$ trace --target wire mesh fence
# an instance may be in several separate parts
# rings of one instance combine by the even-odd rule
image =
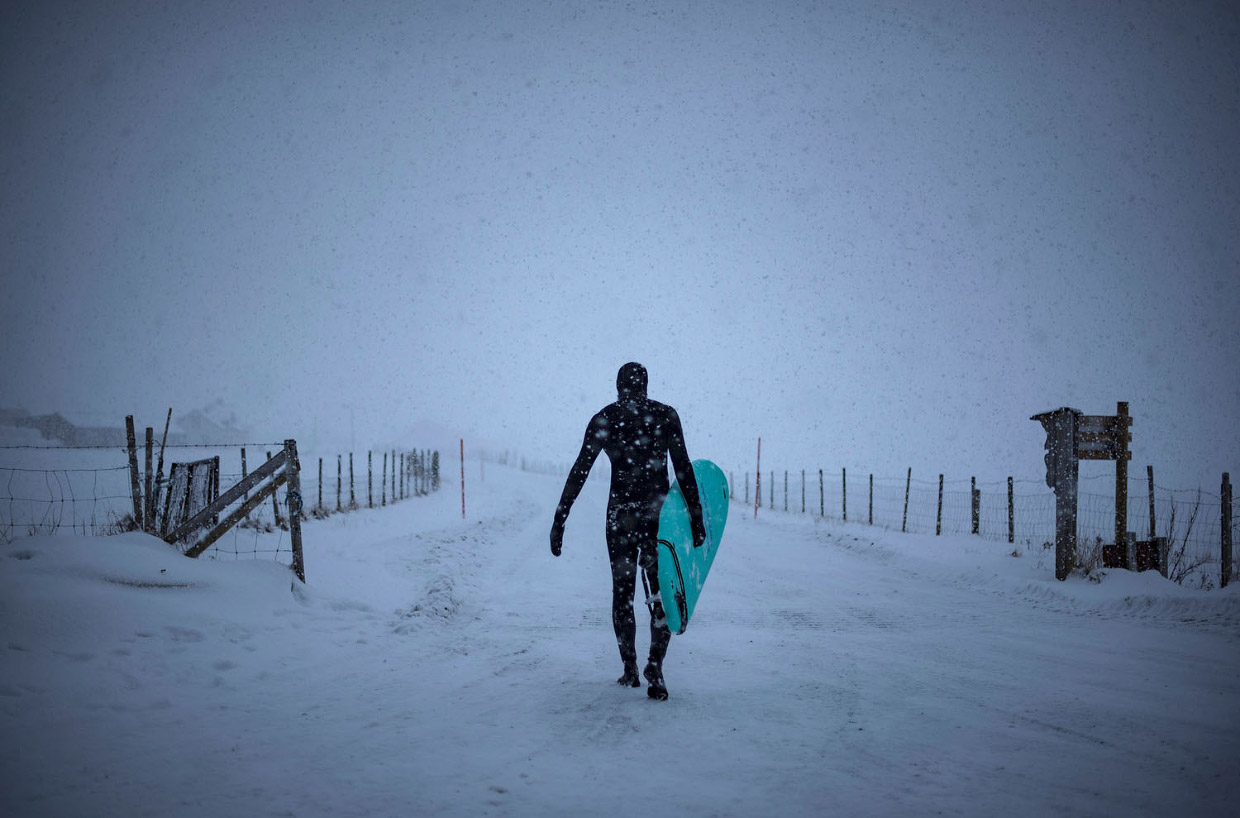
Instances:
[[[1041,480],[1012,479],[1010,495],[1007,481],[975,483],[970,479],[943,480],[941,493],[939,479],[927,480],[910,476],[887,477],[814,469],[788,471],[771,469],[760,474],[733,472],[729,475],[733,502],[779,513],[801,513],[920,534],[972,535],[1024,549],[1055,543],[1055,496]],[[1127,504],[1127,529],[1139,539],[1166,537],[1169,549],[1169,579],[1201,589],[1216,587],[1221,579],[1222,503],[1220,495],[1200,490],[1183,490],[1154,485],[1152,504],[1147,479],[1130,477]],[[1081,551],[1115,541],[1115,512],[1114,477],[1082,478],[1078,494],[1077,533]],[[977,527],[974,531],[973,488],[978,490]],[[1233,542],[1237,525],[1233,516],[1231,525]]]
[[[14,446],[0,451],[0,544],[22,536],[61,533],[109,535],[138,529],[126,447]],[[338,512],[385,506],[439,488],[438,453],[427,450],[365,452],[361,459],[347,454],[301,457],[303,519],[324,518]],[[167,447],[167,477],[152,477],[157,517],[151,528],[157,532],[174,529],[175,523],[206,504],[208,491],[192,470],[173,467],[218,458],[220,464],[215,491],[235,484],[284,444],[249,444]],[[288,502],[286,493],[280,493],[258,507],[202,555],[207,558],[270,557],[288,563],[293,555],[288,536]],[[184,508],[178,504],[183,494],[195,498]],[[178,498],[178,503],[167,502],[169,497]],[[320,465],[330,462],[329,472]]]

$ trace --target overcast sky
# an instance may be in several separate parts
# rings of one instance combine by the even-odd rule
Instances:
[[[629,359],[648,365],[652,396],[680,409],[691,453],[737,469],[751,466],[758,434],[768,465],[959,477],[1042,476],[1042,431],[1028,416],[1063,405],[1103,414],[1131,401],[1135,467],[1153,463],[1163,485],[1217,488],[1220,471],[1240,469],[1240,18],[1232,2],[429,3],[61,3],[5,2],[0,30],[0,264],[4,277],[1,406],[158,423],[166,406],[185,412],[221,400],[259,435],[362,448],[435,432],[565,462],[574,457],[589,415],[614,398],[615,370]]]

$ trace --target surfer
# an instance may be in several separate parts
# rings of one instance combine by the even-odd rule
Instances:
[[[668,455],[689,511],[694,544],[699,547],[707,540],[697,484],[685,444],[680,418],[672,407],[647,398],[647,370],[639,363],[628,363],[620,368],[617,379],[618,400],[595,414],[588,425],[582,447],[569,474],[556,511],[550,537],[552,555],[560,556],[566,519],[600,451],[608,453],[612,473],[606,521],[606,538],[612,576],[612,618],[624,672],[618,683],[640,688],[635,641],[634,599],[637,567],[641,565],[650,587],[651,637],[649,659],[644,671],[650,698],[664,700],[669,696],[662,675],[662,665],[671,637],[658,596],[657,541],[660,511],[670,489],[667,467]]]

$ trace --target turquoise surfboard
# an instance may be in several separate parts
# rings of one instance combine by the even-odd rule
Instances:
[[[728,512],[728,487],[725,474],[709,460],[694,460],[692,464],[699,491],[707,537],[705,543],[699,548],[694,547],[689,512],[678,483],[673,485],[661,509],[658,533],[658,570],[659,594],[669,629],[675,634],[683,634],[693,613],[721,540]]]

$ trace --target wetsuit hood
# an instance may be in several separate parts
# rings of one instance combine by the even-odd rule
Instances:
[[[620,399],[631,398],[645,399],[647,395],[647,388],[648,380],[646,368],[637,362],[629,362],[620,368],[617,378],[617,390]]]

